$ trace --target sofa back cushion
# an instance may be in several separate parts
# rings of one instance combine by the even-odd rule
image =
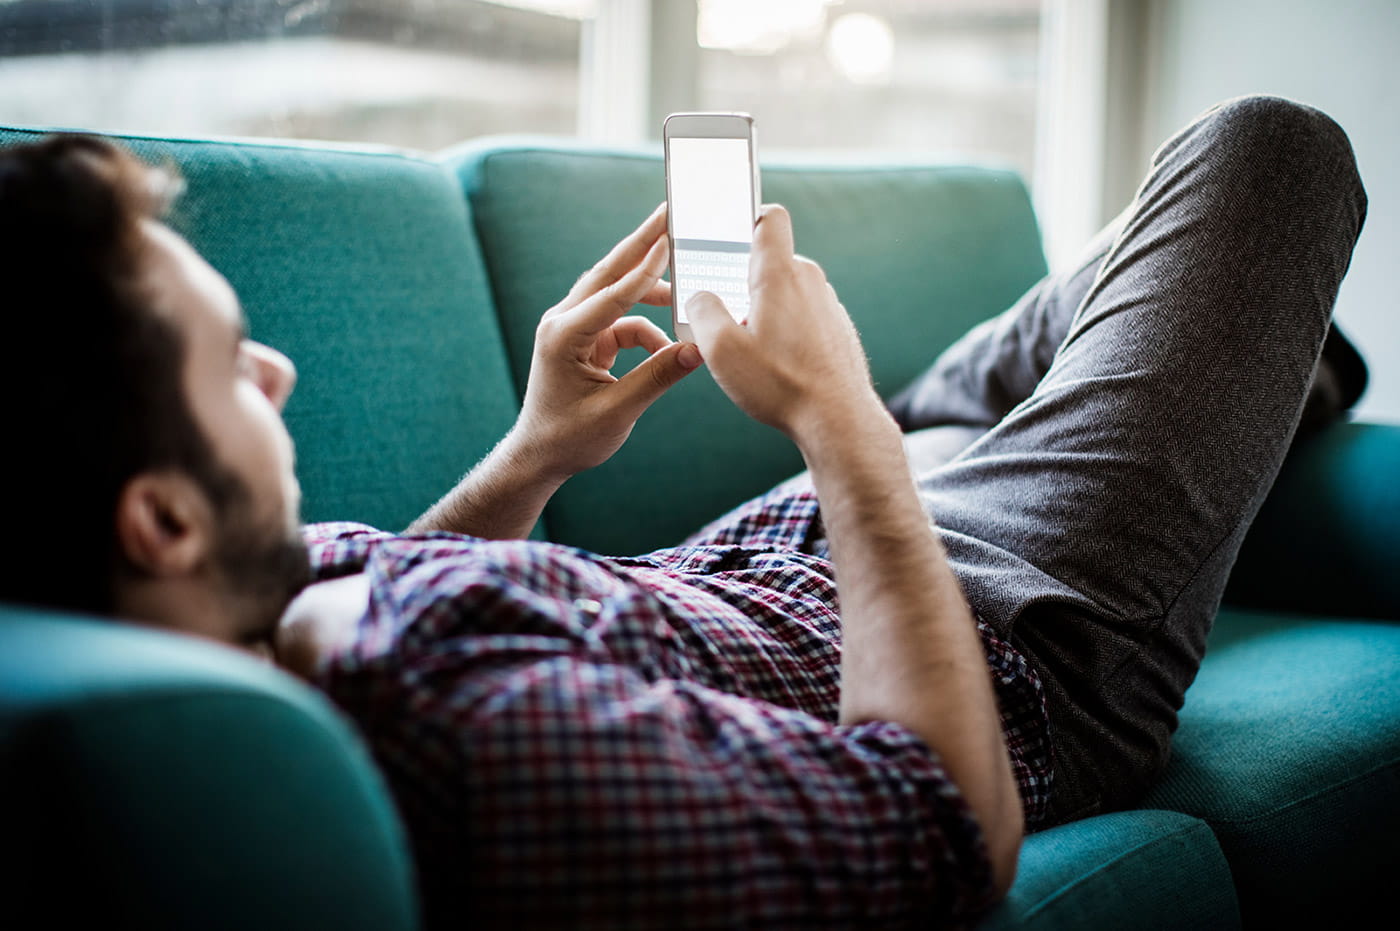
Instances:
[[[516,403],[481,261],[458,186],[439,164],[388,151],[287,144],[162,140],[129,137],[121,140],[147,161],[176,164],[189,185],[170,222],[232,283],[244,304],[253,337],[284,352],[296,362],[301,378],[284,414],[298,449],[298,472],[304,492],[303,515],[308,520],[353,519],[399,530],[455,482],[512,424]],[[0,128],[0,145],[36,140],[43,132]]]
[[[1396,555],[1400,550],[1400,424],[1341,422],[1298,442],[1290,451],[1275,484],[1247,534],[1223,599],[1233,606],[1319,615],[1400,619],[1400,572],[1396,571]]]
[[[867,165],[795,164],[764,166],[763,199],[785,204],[793,215],[797,250],[821,263],[862,333],[879,389],[889,397],[973,324],[1005,308],[1046,271],[1034,218],[1024,185],[1015,173],[989,168]],[[538,317],[664,198],[663,166],[658,152],[605,150],[566,144],[486,140],[445,154],[442,159],[459,172],[478,231],[517,385],[524,387]],[[752,422],[725,398],[704,369],[675,387],[644,416],[623,449],[603,466],[572,479],[554,498],[544,516],[551,539],[608,553],[632,553],[676,542],[711,518],[802,468],[797,450],[780,433]],[[637,307],[666,330],[670,332],[670,308]],[[639,360],[636,351],[618,362],[624,368]]]

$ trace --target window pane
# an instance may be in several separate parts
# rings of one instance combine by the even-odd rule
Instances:
[[[744,110],[755,115],[764,147],[808,147],[941,153],[1012,164],[1030,178],[1034,143],[1040,10],[1038,0],[700,0],[700,96],[703,109]]]
[[[578,119],[580,39],[584,21],[593,15],[593,0],[77,0],[0,0],[0,122],[132,132],[269,136],[365,141],[432,150],[471,136],[495,132],[574,133]]]

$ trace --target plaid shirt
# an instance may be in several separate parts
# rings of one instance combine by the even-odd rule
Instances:
[[[980,827],[935,752],[909,730],[892,722],[838,725],[840,639],[837,594],[810,486],[791,482],[716,522],[680,547],[635,558],[609,558],[543,542],[482,540],[443,533],[399,537],[354,524],[314,524],[306,532],[320,580],[364,570],[371,580],[371,601],[353,646],[326,666],[319,684],[356,721],[390,783],[414,846],[429,924],[674,928],[936,926],[964,924],[988,904],[992,874]],[[1051,776],[1048,728],[1039,681],[1022,656],[979,624],[1029,825],[1044,815]]]

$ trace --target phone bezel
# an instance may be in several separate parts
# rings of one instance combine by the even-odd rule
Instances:
[[[671,213],[671,154],[670,143],[673,138],[729,138],[746,140],[751,173],[752,219],[756,224],[760,205],[759,171],[756,153],[755,129],[753,116],[740,112],[686,112],[670,114],[663,123],[663,153],[667,206],[667,223],[672,301],[672,330],[679,341],[694,341],[690,325],[678,321],[679,309],[676,305],[677,294],[675,277],[675,239]]]

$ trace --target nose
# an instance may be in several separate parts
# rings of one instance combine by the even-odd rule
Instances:
[[[271,347],[248,340],[245,349],[255,368],[255,381],[258,387],[280,413],[289,398],[295,385],[297,377],[295,366],[287,356]]]

